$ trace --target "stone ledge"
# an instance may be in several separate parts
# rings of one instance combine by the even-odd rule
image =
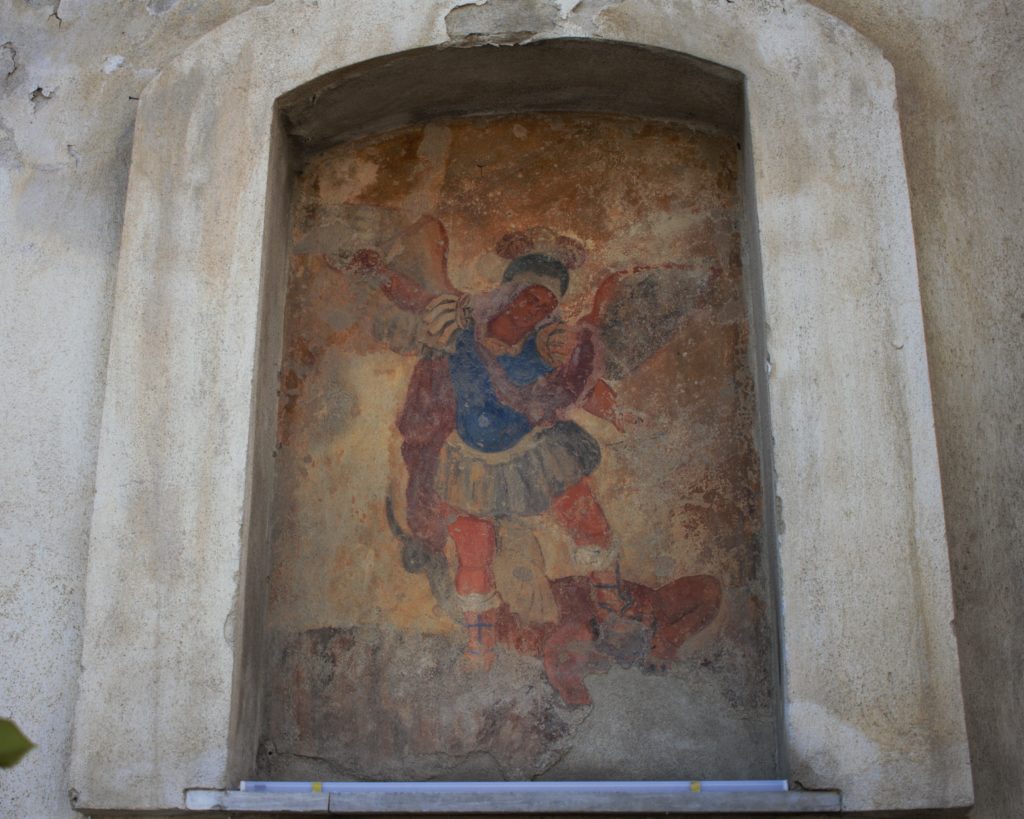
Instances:
[[[730,813],[759,814],[840,813],[841,797],[838,791],[800,791],[745,793],[695,792],[667,793],[639,793],[626,791],[557,791],[529,792],[499,791],[456,793],[383,791],[336,793],[262,793],[230,790],[189,790],[186,795],[186,809],[197,812],[244,811],[251,813],[435,813],[439,814],[480,813],[672,813],[717,814]]]

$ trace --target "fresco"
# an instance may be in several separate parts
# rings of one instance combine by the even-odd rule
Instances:
[[[760,483],[738,237],[737,146],[729,136],[682,125],[600,116],[524,115],[436,122],[341,145],[311,160],[296,184],[279,408],[268,636],[270,647],[260,768],[266,778],[661,778],[767,776],[775,773],[769,596],[761,549]]]

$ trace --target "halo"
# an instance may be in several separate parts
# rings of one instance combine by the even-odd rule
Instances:
[[[511,260],[530,253],[540,253],[551,257],[562,263],[570,271],[582,265],[586,258],[586,252],[581,242],[570,237],[558,234],[548,228],[537,226],[521,231],[511,232],[503,236],[496,245],[496,253],[503,258]]]

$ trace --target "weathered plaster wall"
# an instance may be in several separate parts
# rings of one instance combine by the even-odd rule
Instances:
[[[119,2],[8,2],[0,10],[0,307],[0,366],[5,378],[0,480],[0,711],[15,715],[41,747],[14,771],[0,773],[0,814],[56,817],[69,812],[65,794],[68,734],[77,678],[81,595],[110,306],[134,104],[131,99],[173,54],[218,22],[254,4],[246,0]],[[912,197],[958,616],[958,626],[979,817],[1011,817],[1024,797],[1019,771],[1024,767],[1021,633],[1024,615],[1021,542],[1024,432],[1018,414],[1024,379],[1021,280],[1024,150],[1024,68],[1018,56],[1024,29],[1024,6],[1009,0],[905,0],[816,0],[879,44],[895,67]]]
[[[1024,432],[1020,411],[1024,392],[1024,174],[1024,4],[1011,0],[907,0],[815,0],[815,4],[845,20],[879,45],[895,69],[912,206],[941,466],[963,685],[975,783],[976,806],[972,815],[987,818],[1018,816],[1024,801],[1024,600]]]
[[[66,772],[79,667],[83,585],[112,296],[136,102],[132,100],[167,61],[191,41],[238,12],[259,3],[253,0],[119,2],[115,0],[4,0],[0,5],[0,371],[4,382],[0,426],[0,715],[14,717],[38,746],[16,769],[0,772],[0,816],[57,817],[71,813]]]

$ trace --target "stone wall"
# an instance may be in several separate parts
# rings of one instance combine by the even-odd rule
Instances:
[[[0,505],[0,712],[15,717],[39,746],[17,769],[0,773],[0,813],[56,817],[71,813],[66,791],[70,725],[78,679],[84,571],[112,295],[136,95],[170,58],[209,29],[257,2],[151,0],[147,3],[15,0],[0,10],[0,198],[1,322],[0,365],[5,376]],[[1024,7],[1006,0],[885,2],[881,0],[819,0],[817,4],[859,30],[881,47],[896,71],[915,226],[958,619],[957,624],[979,817],[1010,817],[1024,798],[1019,771],[1023,766],[1024,706],[1021,685],[1024,651],[1017,637],[1024,625],[1021,542],[1024,432],[1018,419],[1024,367],[1021,277],[1024,110],[1019,44],[1024,32]],[[796,3],[743,0],[751,5],[784,6]]]
[[[1024,27],[1024,4],[1004,0],[892,3],[881,0],[818,0],[818,5],[850,23],[880,46],[895,68],[915,230],[957,618],[956,622],[978,818],[1016,816],[1024,797],[1024,642],[1017,638],[1024,630],[1024,431],[1021,421],[1021,400],[1024,395],[1024,169],[1024,64],[1019,56]]]
[[[205,32],[255,3],[250,0],[118,2],[11,0],[0,7],[0,361],[3,380],[0,487],[0,713],[15,718],[38,746],[16,769],[0,772],[0,815],[54,817],[71,814],[67,776],[71,729],[80,663],[84,574],[114,282],[137,96],[168,60]]]

